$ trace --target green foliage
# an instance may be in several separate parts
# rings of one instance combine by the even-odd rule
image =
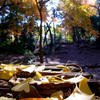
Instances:
[[[34,56],[34,53],[31,51],[27,49],[24,50],[24,55],[33,56]]]
[[[11,43],[9,42],[3,42],[5,43],[0,43],[0,50],[1,54],[3,52],[8,52],[10,48]]]
[[[70,42],[74,41],[73,40],[71,35],[68,35],[67,37],[67,41]]]

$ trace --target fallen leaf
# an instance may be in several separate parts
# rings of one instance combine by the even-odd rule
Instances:
[[[19,99],[22,100],[52,100],[54,99],[44,98],[28,98],[24,99]]]
[[[9,80],[11,77],[12,79],[12,77],[14,73],[10,71],[6,70],[2,70],[4,71],[0,71],[0,78],[3,79]]]
[[[62,78],[55,76],[49,76],[48,78],[49,82],[63,82],[64,80]]]
[[[25,98],[42,98],[42,97],[34,86],[29,85],[30,91],[29,92],[21,91],[19,94],[19,98],[22,98],[20,99]]]
[[[45,84],[49,83],[49,80],[45,77],[44,77],[38,72],[36,72],[36,74],[33,78],[35,83],[36,82],[38,84],[42,84],[40,83]]]
[[[16,99],[4,97],[0,97],[0,100],[16,100]]]
[[[26,66],[22,65],[20,67],[21,71],[23,71],[31,73],[36,70],[34,69],[36,68],[35,65]]]
[[[69,69],[70,68],[63,65],[56,65],[57,68],[63,68],[62,71],[65,72],[71,72],[71,70]]]
[[[56,65],[57,68],[65,68],[65,66],[63,65]]]
[[[77,83],[84,79],[85,77],[81,75],[79,76],[68,79],[64,80],[64,83],[68,82],[73,83]]]
[[[65,72],[71,72],[71,70],[67,67],[65,67],[65,69],[64,67],[62,71]]]
[[[23,81],[17,85],[12,88],[11,90],[15,91],[19,91],[17,92],[22,91],[24,90],[25,92],[29,92],[30,91],[29,82],[34,80],[31,78],[29,78],[27,79],[24,81]]]
[[[3,79],[9,80],[13,75],[14,74],[17,72],[16,68],[13,67],[12,64],[1,64],[0,67],[1,69],[0,74],[0,78]]]
[[[35,72],[43,71],[45,69],[45,65],[41,65],[43,66],[36,67]]]
[[[82,92],[78,87],[77,84],[74,90],[71,95],[67,98],[64,100],[96,100],[94,98],[94,94],[90,95],[87,94]]]
[[[85,78],[79,82],[79,89],[84,93],[89,94],[87,95],[92,95],[93,94],[89,87],[87,83],[88,79],[86,78]]]
[[[51,95],[51,99],[58,100],[63,100],[63,91],[57,91],[59,92],[55,92]]]

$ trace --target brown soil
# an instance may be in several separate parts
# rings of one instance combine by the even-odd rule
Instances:
[[[72,44],[62,44],[61,47],[52,52],[50,55],[45,55],[44,58],[44,63],[56,64],[57,62],[57,64],[66,63],[69,61],[69,63],[74,63],[80,66],[86,71],[92,73],[94,75],[94,79],[99,80],[100,80],[100,49],[98,49],[95,47],[91,45],[87,44],[82,44],[78,45]],[[31,63],[35,63],[35,60],[31,59],[32,57],[32,56],[16,55],[17,54],[8,55],[4,53],[5,54],[0,54],[0,63],[18,63],[22,62],[26,64],[29,60]],[[39,57],[37,57],[37,62],[39,62]]]
[[[82,44],[78,45],[72,44],[64,44],[60,47],[61,48],[55,51],[50,55],[46,56],[44,56],[44,61],[48,63],[65,63],[69,62],[70,63],[74,63],[82,67],[85,71],[90,73],[93,74],[94,78],[94,79],[99,80],[100,80],[100,49],[99,49],[96,47],[92,45],[88,44]]]

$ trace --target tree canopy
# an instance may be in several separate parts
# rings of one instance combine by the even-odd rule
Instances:
[[[1,20],[0,37],[2,41],[2,42],[6,40],[7,40],[8,37],[13,35],[15,38],[14,43],[19,43],[19,41],[21,45],[22,38],[23,34],[26,38],[27,36],[27,35],[31,33],[33,37],[33,34],[38,34],[40,51],[40,60],[42,64],[43,62],[43,49],[42,51],[43,42],[42,44],[44,32],[43,26],[44,25],[47,25],[47,29],[48,27],[50,32],[51,41],[52,41],[53,37],[55,42],[58,39],[54,37],[56,37],[57,35],[58,32],[59,34],[59,38],[61,38],[61,33],[72,33],[73,39],[77,36],[78,40],[82,37],[82,38],[85,36],[96,35],[94,36],[99,37],[99,28],[93,28],[95,23],[98,27],[99,26],[98,23],[100,24],[100,23],[93,18],[93,16],[100,17],[100,8],[99,10],[100,5],[99,1],[93,0],[59,0],[58,2],[51,0],[1,0],[0,3],[0,16]],[[52,8],[48,10],[48,6],[49,8],[51,4],[55,6],[51,6]],[[50,10],[52,10],[52,17],[50,11]],[[53,27],[52,31],[51,32],[51,27]],[[49,20],[51,17],[52,21]],[[54,25],[55,23],[56,27]],[[92,21],[94,20],[95,22]]]

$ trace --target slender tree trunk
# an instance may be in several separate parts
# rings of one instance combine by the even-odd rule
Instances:
[[[50,33],[50,37],[51,41],[50,46],[53,46],[53,39],[52,34],[50,29],[50,25],[47,24],[48,30]]]
[[[38,0],[35,0],[37,5],[38,10],[40,14],[40,45],[39,43],[40,49],[40,63],[43,63],[43,54],[42,41],[42,22],[43,20],[42,15],[42,11],[43,5],[41,1],[39,3]]]
[[[46,38],[48,31],[48,29],[45,33],[44,41],[43,44],[45,44],[45,41],[47,46],[47,36]]]
[[[56,38],[55,27],[54,23],[53,22],[54,32],[54,43],[55,45]]]
[[[42,16],[42,11],[40,11],[40,22],[41,20],[40,25],[40,63],[43,63],[43,54],[42,41],[42,19],[43,21]],[[41,10],[42,10],[42,9],[41,8]]]
[[[73,40],[75,44],[76,42],[76,36],[75,27],[72,28],[73,32]]]

